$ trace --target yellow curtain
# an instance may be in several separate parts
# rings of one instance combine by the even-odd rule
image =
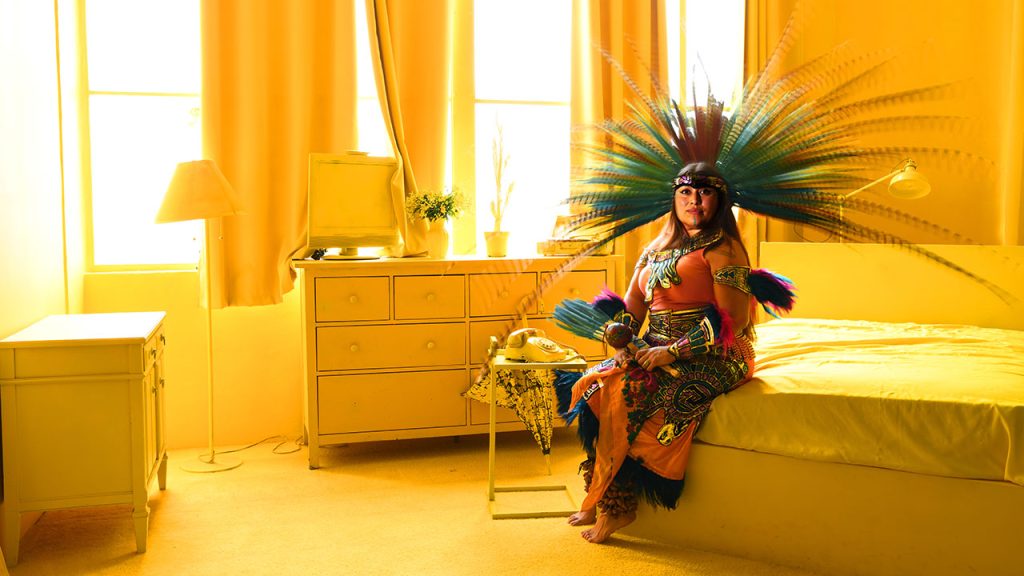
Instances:
[[[203,78],[202,112],[204,155],[217,163],[243,202],[243,214],[212,222],[212,236],[224,239],[210,245],[213,292],[212,307],[275,304],[294,286],[295,271],[290,266],[291,255],[305,244],[308,158],[309,152],[334,152],[356,148],[354,10],[353,0],[304,0],[298,3],[273,0],[203,0],[201,7]]]
[[[391,143],[401,166],[400,175],[403,181],[393,184],[393,203],[400,222],[403,244],[390,250],[392,255],[401,256],[423,253],[426,248],[426,225],[422,220],[409,220],[405,209],[406,199],[420,191],[440,191],[444,185],[450,76],[450,0],[367,0],[367,13],[378,92]]]
[[[656,77],[663,87],[667,85],[667,68],[664,17],[664,0],[573,0],[572,76],[571,113],[573,126],[585,126],[607,119],[619,119],[626,115],[629,90],[618,73],[601,54],[602,48],[622,66],[643,91],[651,91],[652,74]],[[656,235],[661,226],[659,221],[626,235],[616,247],[616,252],[623,254],[627,273],[631,271],[641,251]],[[586,159],[574,153],[573,164],[578,170]],[[578,141],[593,134],[575,131],[574,137]]]
[[[1010,37],[1009,42],[1009,66],[1006,77],[1007,87],[1005,99],[1006,121],[1003,127],[1003,138],[1000,157],[1001,171],[998,184],[1002,193],[1002,228],[1000,236],[1001,243],[1005,245],[1024,245],[1024,168],[1024,0],[1013,0],[1009,10]]]
[[[771,2],[767,0],[746,0],[745,5],[744,72],[744,83],[750,83],[766,66],[778,41],[794,3],[790,0],[782,2]],[[739,214],[738,223],[742,238],[753,266],[759,265],[759,251],[760,243],[768,239],[768,223],[764,217],[741,210]]]

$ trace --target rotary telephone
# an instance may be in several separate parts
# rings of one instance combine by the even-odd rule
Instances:
[[[533,362],[557,362],[570,360],[579,357],[579,353],[569,347],[563,347],[546,337],[544,331],[534,328],[523,328],[512,332],[507,338],[504,355],[506,359]]]

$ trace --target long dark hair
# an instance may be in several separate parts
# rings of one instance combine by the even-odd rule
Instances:
[[[672,195],[682,184],[676,185],[681,179],[698,181],[710,179],[716,179],[723,184],[719,186],[709,186],[717,189],[717,207],[709,222],[708,231],[721,229],[725,236],[735,239],[743,247],[738,226],[732,209],[733,204],[724,179],[712,164],[705,162],[695,162],[686,165],[680,170],[672,187]],[[680,247],[689,235],[676,213],[674,204],[659,235],[652,244],[658,249],[668,249]],[[743,250],[746,257],[745,246]]]

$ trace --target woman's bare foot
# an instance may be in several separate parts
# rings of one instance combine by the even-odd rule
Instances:
[[[596,512],[593,508],[588,510],[582,510],[572,515],[568,519],[568,523],[574,526],[594,524],[596,517]]]
[[[602,515],[598,518],[595,526],[580,533],[583,538],[592,543],[600,543],[606,540],[611,534],[633,522],[636,517],[635,511],[630,513],[613,517],[606,515]]]

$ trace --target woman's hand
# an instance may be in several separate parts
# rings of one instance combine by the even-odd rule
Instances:
[[[635,359],[643,370],[652,371],[661,366],[667,365],[671,363],[676,359],[669,351],[667,346],[656,346],[638,350],[634,355]]]
[[[616,352],[614,356],[615,365],[619,367],[626,367],[633,358],[633,354],[629,350],[628,348],[622,348],[620,349],[616,349]]]

